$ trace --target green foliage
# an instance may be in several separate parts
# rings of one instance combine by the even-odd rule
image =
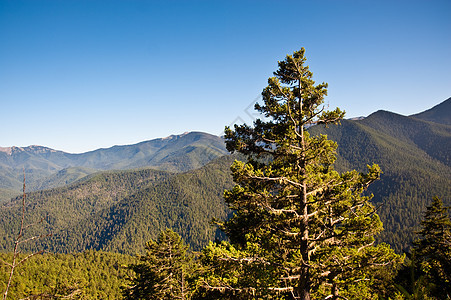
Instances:
[[[200,287],[199,299],[285,299],[284,293],[277,293],[274,287],[278,284],[278,277],[280,274],[271,262],[269,257],[264,258],[264,255],[269,255],[268,251],[259,247],[256,243],[248,243],[246,248],[236,246],[224,241],[217,243],[210,242],[203,250],[200,259],[202,265],[206,271],[198,278],[198,284]],[[253,251],[253,256],[248,255],[251,247]]]
[[[136,262],[135,258],[131,256],[114,253],[90,251],[76,254],[45,254],[36,256],[17,268],[14,275],[14,279],[7,295],[12,299],[19,299],[34,296],[40,299],[63,299],[64,296],[72,295],[74,299],[122,299],[121,287],[125,285],[128,277],[133,274],[126,266]],[[0,291],[4,290],[10,270],[4,265],[0,265]],[[12,254],[0,253],[0,258],[5,261],[10,261]]]
[[[139,263],[131,265],[130,269],[134,271],[136,275],[132,280],[130,287],[124,290],[124,295],[126,299],[153,299],[157,300],[190,299],[195,289],[193,278],[196,272],[196,268],[192,254],[188,253],[189,247],[184,243],[179,235],[170,229],[168,229],[160,233],[157,241],[149,241],[146,245],[146,255],[139,257]]]
[[[355,171],[340,173],[334,170],[336,144],[323,135],[311,135],[303,129],[313,123],[330,124],[338,122],[345,114],[337,108],[333,111],[326,111],[322,105],[326,94],[327,83],[315,85],[310,71],[305,64],[304,48],[280,62],[274,78],[268,78],[268,86],[262,91],[263,105],[258,104],[254,107],[269,121],[255,120],[254,127],[235,125],[234,131],[226,127],[226,144],[229,151],[244,154],[247,162],[235,161],[231,168],[236,187],[225,192],[225,199],[234,214],[230,220],[220,224],[232,243],[212,244],[203,251],[203,261],[213,269],[203,286],[207,289],[227,292],[257,299],[310,299],[311,292],[315,298],[330,296],[337,300],[340,294],[359,299],[359,292],[366,289],[368,295],[374,296],[378,293],[375,288],[379,273],[402,260],[385,244],[374,246],[374,235],[382,231],[382,224],[369,201],[372,197],[363,195],[369,184],[378,179],[381,170],[377,165],[369,166],[366,174]]]
[[[432,288],[431,284],[427,281],[425,276],[419,270],[415,265],[415,262],[411,259],[407,258],[404,262],[397,275],[394,280],[394,285],[402,299],[416,300],[417,299],[435,299],[428,296],[429,292]]]
[[[223,157],[203,169],[175,175],[170,173],[147,170],[136,170],[95,174],[69,186],[30,194],[30,202],[27,208],[28,223],[32,223],[45,216],[44,225],[29,234],[51,233],[55,236],[44,245],[31,246],[26,250],[33,251],[46,247],[50,250],[60,252],[82,251],[86,249],[102,249],[133,254],[142,250],[146,241],[156,238],[159,232],[166,227],[172,228],[179,233],[192,248],[199,250],[217,235],[209,223],[211,218],[225,219],[227,214],[222,198],[223,189],[232,187],[232,180],[229,169],[231,157]],[[341,125],[318,126],[308,127],[312,136],[323,134],[338,144],[335,169],[341,173],[352,168],[364,173],[368,164],[378,163],[383,172],[380,179],[369,186],[367,194],[375,194],[372,203],[378,208],[378,212],[385,230],[378,234],[377,241],[389,243],[398,253],[408,252],[414,237],[413,229],[418,228],[423,211],[432,197],[439,194],[446,205],[451,205],[450,153],[451,129],[449,125],[428,122],[383,111],[378,111],[362,121],[341,120]],[[19,213],[18,199],[0,202],[0,249],[11,251]],[[195,135],[187,135],[174,141],[174,145],[191,153],[186,147],[194,142],[200,146],[203,139]],[[51,178],[61,182],[78,175],[83,169],[70,168]],[[26,171],[27,180],[36,177],[37,169]],[[21,179],[18,175],[14,180],[21,185]],[[0,182],[8,181],[0,175]],[[261,157],[262,161],[269,159]]]
[[[444,207],[441,198],[435,197],[430,206],[428,206],[421,224],[421,229],[418,233],[419,239],[415,241],[413,250],[414,256],[414,261],[419,269],[425,276],[426,281],[430,286],[429,293],[439,299],[451,299],[451,220],[449,207]]]

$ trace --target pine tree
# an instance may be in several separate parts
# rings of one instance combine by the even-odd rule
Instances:
[[[434,197],[431,205],[427,207],[424,218],[421,222],[421,229],[418,233],[419,239],[414,242],[413,252],[415,260],[419,268],[425,275],[427,283],[431,286],[430,293],[438,299],[451,299],[451,220],[448,207],[443,206],[442,200],[438,197]]]
[[[176,299],[189,300],[193,290],[191,281],[191,277],[194,272],[194,268],[192,255],[188,253],[188,247],[177,233],[169,229],[160,233],[157,241],[149,241],[146,245],[146,255],[140,257],[140,263],[132,265],[131,268],[137,275],[132,281],[131,287],[124,290],[124,295],[126,299],[153,299],[157,300],[165,299],[169,300]]]
[[[354,170],[340,174],[334,170],[336,143],[327,139],[326,135],[310,136],[306,128],[314,124],[335,124],[345,115],[339,108],[329,112],[323,104],[327,91],[327,83],[315,85],[304,55],[305,50],[301,49],[278,63],[279,67],[262,93],[264,104],[255,104],[256,108],[267,120],[256,119],[253,127],[246,125],[235,125],[234,130],[227,128],[225,138],[228,151],[243,154],[247,162],[235,161],[231,168],[236,186],[225,192],[225,199],[235,216],[219,226],[230,238],[230,243],[211,244],[204,250],[202,258],[205,265],[211,265],[212,271],[204,277],[204,287],[208,290],[220,291],[235,299],[310,299],[313,291],[315,295],[335,299],[356,292],[361,299],[372,293],[370,284],[375,284],[379,268],[401,260],[386,244],[375,246],[373,236],[382,230],[382,224],[370,202],[371,196],[363,194],[367,187],[380,176],[380,169],[377,165],[369,166],[366,175]]]

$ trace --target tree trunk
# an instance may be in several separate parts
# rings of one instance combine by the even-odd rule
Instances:
[[[301,277],[299,284],[298,293],[298,299],[305,300],[310,300],[310,280],[309,269],[306,265],[303,269]]]
[[[309,236],[308,223],[309,222],[308,217],[307,188],[307,184],[304,176],[306,173],[306,162],[305,157],[306,147],[304,134],[303,117],[302,83],[300,78],[298,82],[299,93],[298,97],[299,105],[299,113],[300,119],[298,120],[299,132],[298,147],[302,149],[301,159],[298,163],[299,168],[298,173],[299,178],[302,178],[301,199],[301,210],[303,217],[301,222],[302,238],[300,244],[300,250],[303,262],[299,285],[299,296],[301,300],[310,300],[310,273],[308,264],[310,260],[309,257],[308,240]]]
[[[335,300],[339,299],[339,293],[337,285],[334,283],[332,287],[332,297],[333,295],[332,299]]]
[[[308,245],[308,223],[307,216],[308,212],[307,208],[306,197],[305,198],[303,203],[304,207],[303,212],[304,210],[304,218],[302,221],[302,230],[303,234],[302,239],[300,243],[300,250],[302,257],[303,263],[301,273],[299,285],[298,294],[301,300],[310,300],[310,272],[308,264],[309,260]],[[304,188],[304,195],[306,194],[305,191],[306,188]]]

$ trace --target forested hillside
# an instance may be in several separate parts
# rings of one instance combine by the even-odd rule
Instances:
[[[65,253],[82,251],[87,249],[106,250],[132,254],[140,252],[148,240],[157,236],[159,232],[167,227],[172,228],[180,234],[193,249],[200,249],[210,240],[215,240],[216,230],[211,224],[212,218],[225,219],[228,213],[222,198],[224,189],[231,186],[232,182],[229,173],[229,168],[233,157],[226,156],[216,160],[197,170],[178,174],[148,169],[125,171],[110,171],[91,175],[89,179],[65,187],[35,192],[28,194],[26,211],[27,223],[36,222],[42,217],[45,221],[40,225],[35,227],[29,234],[52,233],[52,237],[41,240],[37,243],[24,245],[26,250],[41,249]],[[0,212],[0,234],[3,238],[0,248],[6,251],[12,249],[12,242],[19,224],[21,198],[18,197],[2,205]]]
[[[451,204],[451,151],[451,125],[430,122],[411,117],[407,117],[384,111],[379,111],[364,119],[357,121],[343,120],[340,126],[331,126],[327,129],[317,126],[310,129],[312,133],[326,132],[327,136],[338,143],[338,154],[337,169],[342,170],[354,168],[363,171],[367,164],[378,163],[383,171],[381,179],[370,186],[369,191],[374,194],[373,203],[379,207],[378,212],[384,225],[384,231],[380,234],[379,239],[390,243],[399,252],[409,248],[414,235],[414,231],[418,226],[424,210],[434,196],[441,197],[447,205]]]
[[[327,83],[315,85],[302,48],[278,63],[279,67],[262,93],[262,103],[255,104],[255,109],[269,119],[255,121],[253,127],[243,124],[226,127],[224,138],[198,132],[193,132],[126,146],[117,146],[81,154],[70,154],[40,146],[0,148],[0,214],[0,287],[5,295],[18,299],[371,299],[434,299],[451,297],[449,269],[450,259],[451,150],[450,99],[425,112],[408,117],[385,111],[378,111],[363,119],[343,120],[345,113],[339,108],[330,111],[324,105]],[[23,195],[6,199],[23,186]]]

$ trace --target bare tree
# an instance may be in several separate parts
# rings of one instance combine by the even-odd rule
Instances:
[[[45,251],[42,250],[29,254],[20,260],[19,256],[21,252],[19,246],[24,243],[37,239],[50,236],[51,234],[40,235],[36,235],[28,238],[24,238],[24,233],[26,229],[37,224],[42,223],[43,219],[37,222],[26,225],[24,225],[25,215],[25,207],[26,195],[25,190],[26,186],[25,179],[25,171],[24,169],[23,184],[22,209],[21,219],[20,223],[20,227],[18,235],[14,242],[14,250],[11,264],[0,259],[1,262],[7,265],[11,268],[7,285],[5,291],[3,295],[3,300],[7,299],[8,292],[11,285],[12,280],[14,272],[16,267],[22,264],[30,258],[36,255],[41,254]]]

